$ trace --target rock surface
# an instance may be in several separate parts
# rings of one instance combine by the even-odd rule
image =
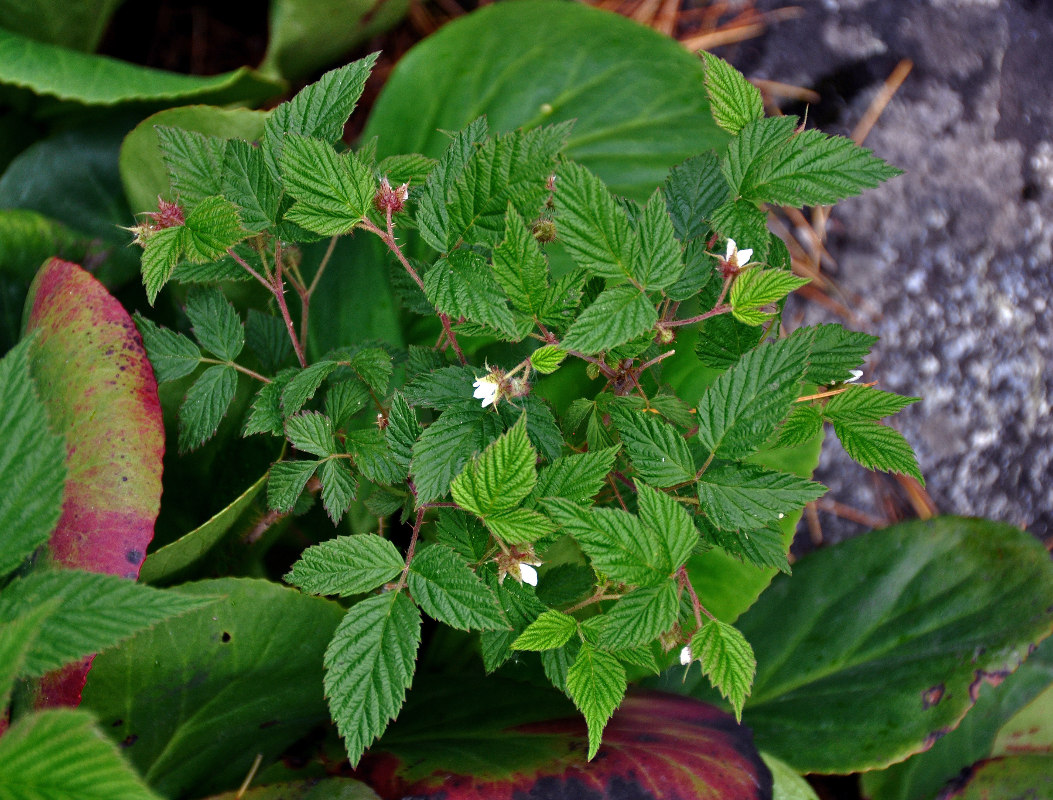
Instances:
[[[838,265],[828,273],[847,294],[865,297],[856,326],[882,336],[869,361],[866,380],[877,380],[879,387],[924,399],[894,419],[915,448],[931,495],[940,512],[989,517],[1024,526],[1043,538],[1053,535],[1053,370],[1053,103],[1053,4],[1036,0],[803,0],[798,18],[773,24],[764,36],[721,52],[749,76],[815,88],[823,99],[809,108],[809,124],[847,136],[899,61],[909,58],[915,66],[864,143],[907,174],[838,206],[829,223],[828,249]],[[832,487],[829,497],[885,518],[889,482],[876,483],[834,446],[821,464],[819,478]],[[807,323],[844,320],[807,301],[788,309]],[[834,540],[861,529],[840,517],[822,514],[823,535]],[[786,6],[781,0],[757,0],[761,11]],[[785,112],[801,114],[804,106],[783,104]]]

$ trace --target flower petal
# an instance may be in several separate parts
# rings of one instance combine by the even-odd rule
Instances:
[[[685,645],[680,652],[680,661],[681,665],[686,665],[690,664],[693,659],[691,649],[689,645]]]
[[[538,577],[537,570],[529,564],[521,563],[519,566],[521,578],[522,582],[537,587]]]

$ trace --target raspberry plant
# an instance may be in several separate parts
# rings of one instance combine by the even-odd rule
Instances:
[[[325,656],[325,693],[352,764],[399,713],[417,661],[423,614],[458,630],[479,632],[480,653],[487,671],[536,650],[548,680],[572,699],[588,723],[590,759],[631,678],[695,662],[740,715],[757,666],[747,639],[704,607],[688,563],[694,554],[717,548],[746,563],[789,571],[780,523],[826,491],[822,484],[757,463],[757,453],[813,441],[829,421],[850,456],[866,467],[921,477],[911,446],[881,420],[916,401],[853,382],[875,338],[834,324],[784,331],[779,316],[785,296],[808,281],[791,273],[787,246],[767,229],[765,205],[825,205],[875,186],[899,172],[849,140],[799,128],[795,117],[764,118],[760,93],[728,64],[706,54],[706,84],[715,121],[731,136],[725,151],[703,153],[677,166],[644,205],[613,195],[595,175],[561,155],[570,124],[494,134],[483,117],[455,134],[440,160],[409,154],[376,160],[371,146],[345,152],[339,141],[375,60],[373,56],[331,72],[270,113],[261,142],[222,139],[172,127],[158,129],[173,195],[133,230],[143,251],[143,278],[151,302],[169,281],[193,284],[185,301],[193,338],[136,318],[159,382],[184,378],[204,366],[180,407],[179,449],[192,450],[210,440],[233,403],[241,372],[258,385],[242,434],[280,438],[288,445],[269,473],[267,501],[277,515],[301,513],[318,498],[335,526],[361,501],[379,521],[377,532],[331,538],[305,550],[285,579],[307,593],[351,598]],[[311,272],[301,262],[298,245],[348,235],[379,237],[391,255],[392,279],[407,312],[434,320],[438,341],[399,352],[381,343],[358,341],[314,358],[307,350],[311,300],[329,257]],[[715,375],[696,405],[683,401],[662,377],[671,362]],[[239,311],[223,291],[244,278],[259,282],[271,294],[270,314]],[[557,408],[545,400],[543,377],[584,364],[573,398]],[[409,528],[406,546],[396,546],[388,519]]]

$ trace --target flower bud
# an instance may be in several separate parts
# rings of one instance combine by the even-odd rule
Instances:
[[[408,188],[409,184],[405,183],[394,189],[386,176],[380,180],[380,185],[374,199],[374,206],[379,212],[395,214],[401,212],[408,197],[409,192]]]

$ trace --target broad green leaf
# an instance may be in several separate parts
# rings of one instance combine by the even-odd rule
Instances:
[[[83,711],[70,709],[52,709],[20,717],[0,741],[0,800],[64,800],[71,797],[80,800],[160,800],[160,795],[154,793],[127,763],[116,745],[101,736],[91,715]]]
[[[353,778],[330,777],[270,783],[243,791],[233,791],[211,796],[206,800],[379,800],[379,796],[366,784]]]
[[[184,212],[191,210],[206,198],[223,194],[223,172],[227,143],[225,139],[178,127],[158,126],[156,130],[157,141],[170,178],[171,192]]]
[[[788,146],[775,152],[768,161],[753,168],[741,187],[741,194],[754,202],[793,206],[833,204],[842,199],[860,194],[865,188],[874,188],[884,181],[901,174],[901,170],[891,166],[848,138],[828,135],[813,129],[800,132],[791,139]]]
[[[613,467],[619,448],[613,447],[605,449],[560,457],[540,471],[534,490],[534,495],[539,498],[552,497],[560,497],[580,503],[587,503],[600,491],[606,477]]]
[[[644,277],[640,274],[641,245],[625,211],[616,201],[602,181],[584,167],[567,161],[557,170],[556,217],[559,239],[577,263],[591,274],[615,280],[631,280],[642,286]]]
[[[0,30],[0,84],[25,88],[38,95],[46,95],[88,106],[113,106],[121,103],[186,104],[194,102],[223,104],[241,101],[261,101],[281,91],[281,87],[247,68],[208,77],[186,75],[147,68],[107,57],[81,53]]]
[[[489,7],[459,19],[413,49],[395,68],[370,116],[364,137],[379,136],[379,156],[414,152],[438,158],[450,140],[442,131],[458,131],[485,113],[493,130],[505,131],[563,120],[576,120],[565,153],[610,183],[613,191],[644,201],[665,177],[667,170],[690,156],[720,145],[725,135],[714,126],[705,97],[702,67],[697,58],[669,39],[628,20],[581,5],[532,1]],[[440,73],[433,69],[436,62],[447,66]]]
[[[612,419],[621,436],[622,442],[636,471],[643,480],[656,487],[667,487],[695,481],[695,467],[686,439],[670,425],[653,414],[618,408],[612,414]]]
[[[194,263],[206,263],[220,258],[235,244],[245,238],[247,232],[242,229],[236,208],[220,195],[203,199],[187,216],[183,230],[182,243],[187,259]]]
[[[462,630],[486,630],[503,629],[508,627],[493,593],[476,575],[460,555],[442,544],[435,544],[420,550],[410,563],[408,584],[411,595],[424,613],[454,628]]]
[[[545,306],[548,289],[548,263],[535,237],[514,207],[509,204],[505,219],[505,239],[493,250],[493,275],[515,308],[523,313],[536,316],[541,314]]]
[[[678,239],[685,243],[709,234],[709,228],[705,221],[715,209],[728,199],[728,187],[720,168],[720,162],[715,153],[709,152],[689,159],[671,170],[663,186],[663,190],[668,212]]]
[[[773,800],[821,800],[807,780],[784,762],[767,753],[761,752],[761,757],[771,772],[773,780]]]
[[[1050,736],[1038,741],[1032,736],[1042,737],[1043,730],[1051,717],[1048,706],[1053,694],[1053,638],[1047,638],[1012,675],[1008,676],[996,689],[981,691],[975,705],[956,728],[938,739],[932,747],[884,770],[867,773],[861,782],[866,794],[876,800],[933,800],[945,785],[959,778],[963,770],[985,758],[1012,753],[1011,741],[1037,752],[1049,749]],[[1014,723],[1022,723],[1018,729]]]
[[[337,448],[332,421],[325,415],[318,412],[307,411],[295,414],[287,418],[285,430],[286,435],[292,445],[299,450],[323,458],[327,457],[335,453]]]
[[[771,318],[775,310],[774,305],[795,290],[808,283],[810,279],[798,277],[784,270],[753,268],[739,275],[733,284],[728,297],[734,317],[747,324],[761,324]],[[765,306],[772,306],[771,310],[765,311]]]
[[[671,630],[676,622],[679,608],[677,585],[672,581],[667,581],[657,586],[638,589],[623,596],[604,616],[606,624],[599,638],[598,645],[607,650],[616,651],[634,647],[652,642],[662,633]]]
[[[356,47],[396,24],[406,12],[409,4],[404,0],[377,6],[370,0],[356,0],[352,3],[341,0],[279,0],[270,5],[267,52],[260,67],[262,72],[290,79],[303,78],[353,52]]]
[[[345,611],[337,603],[309,596],[267,580],[225,579],[187,584],[171,591],[193,597],[221,598],[209,606],[168,621],[95,658],[81,705],[98,716],[101,730],[114,741],[143,776],[164,797],[198,796],[239,787],[258,752],[268,764],[316,726],[328,724],[329,717],[322,691],[322,653]]]
[[[123,0],[88,0],[70,7],[63,7],[52,0],[1,0],[0,5],[0,16],[4,21],[4,28],[9,32],[23,35],[38,41],[61,46],[71,50],[89,53],[94,52],[102,37],[113,14],[121,4]]]
[[[639,262],[634,271],[640,278],[640,282],[649,289],[663,289],[677,282],[684,273],[685,266],[681,256],[681,248],[675,237],[675,230],[667,210],[665,201],[661,192],[657,189],[652,195],[638,220],[636,233],[639,241],[639,247],[637,251]]]
[[[733,798],[740,800],[772,798],[771,778],[752,742],[749,731],[715,708],[687,698],[655,693],[630,693],[606,727],[600,755],[586,764],[588,735],[584,724],[560,692],[500,679],[433,682],[428,688],[422,675],[398,721],[384,738],[379,751],[363,767],[363,777],[387,797],[433,797],[455,785],[461,800],[509,800],[520,797],[627,797]]]
[[[814,438],[822,431],[823,421],[822,413],[812,405],[803,402],[794,404],[792,410],[780,426],[777,432],[777,445],[781,447],[790,447],[802,444]]]
[[[739,133],[742,128],[753,121],[763,117],[763,104],[759,90],[747,81],[744,76],[727,62],[703,50],[701,54],[705,65],[705,82],[713,116],[718,125],[733,134]]]
[[[921,399],[916,397],[907,397],[864,386],[847,386],[844,391],[830,398],[822,410],[822,416],[834,422],[867,421],[875,421],[896,413]]]
[[[233,367],[225,365],[213,365],[206,369],[196,380],[188,391],[179,411],[179,448],[181,452],[197,449],[215,434],[233,399],[237,385],[237,373]]]
[[[280,461],[274,464],[269,471],[267,489],[267,502],[269,507],[281,513],[289,512],[293,507],[309,481],[314,475],[320,462],[311,460],[299,460],[295,461]]]
[[[537,479],[535,465],[537,458],[536,452],[529,442],[526,431],[526,418],[524,415],[511,429],[486,448],[480,456],[468,464],[465,468],[450,484],[451,496],[461,508],[484,518],[515,508],[532,491]]]
[[[399,574],[404,566],[404,559],[392,543],[375,534],[362,534],[351,536],[340,536],[306,549],[284,580],[311,594],[350,596],[371,591]]]
[[[169,175],[161,154],[158,129],[163,128],[188,130],[225,139],[243,139],[247,142],[258,140],[262,135],[266,113],[243,108],[225,109],[212,106],[195,105],[167,109],[147,117],[125,136],[121,145],[118,165],[121,180],[132,211],[138,213],[157,209],[157,199],[159,195],[173,201],[178,199],[171,195]],[[252,216],[243,211],[242,219],[247,225]],[[228,157],[235,146],[228,141]]]
[[[370,597],[351,607],[338,627],[325,653],[325,688],[332,716],[345,743],[350,762],[355,766],[364,751],[398,713],[413,676],[417,651],[420,641],[420,613],[410,599],[400,592]]]
[[[280,163],[285,189],[297,202],[285,217],[310,230],[327,236],[345,234],[364,218],[372,207],[373,199],[377,189],[377,182],[371,171],[352,153],[338,155],[330,144],[321,140],[294,134],[286,134]]]
[[[0,577],[5,577],[14,570],[39,547],[46,544],[60,518],[66,471],[66,450],[62,437],[49,429],[47,414],[30,376],[28,353],[32,341],[27,339],[6,354],[0,364],[0,438],[4,443],[0,467],[0,482],[6,489],[0,493],[0,529],[5,533],[0,539]]]
[[[514,544],[534,541],[553,532],[557,527],[543,514],[532,510],[523,508],[514,508],[488,516],[483,520],[493,534],[507,543]]]
[[[31,373],[53,429],[64,437],[67,453],[63,515],[48,545],[52,560],[66,566],[134,578],[152,538],[160,502],[164,429],[155,380],[133,322],[123,306],[92,275],[74,264],[52,259],[38,273],[26,302],[26,335],[37,334],[31,350]],[[41,476],[34,489],[46,503],[59,475]],[[14,453],[12,442],[5,442],[5,452]],[[17,494],[18,481],[6,490]],[[35,508],[36,500],[30,500],[26,507]]]
[[[374,53],[345,66],[327,72],[317,81],[300,90],[291,100],[276,107],[267,118],[263,147],[270,169],[275,176],[279,176],[278,164],[290,134],[319,139],[332,145],[342,137],[345,124],[356,106],[378,54]]]
[[[556,371],[567,355],[564,351],[553,345],[544,345],[531,353],[530,357],[531,365],[535,370],[541,374],[550,374]]]
[[[577,350],[589,355],[612,349],[650,331],[658,321],[657,311],[647,295],[632,285],[618,285],[604,290],[597,298],[572,324],[560,346],[567,350]]]
[[[186,312],[191,322],[194,335],[204,348],[223,361],[233,361],[240,353],[244,345],[245,331],[239,315],[231,303],[225,299],[219,288],[212,287],[207,289],[195,288],[188,294]]]
[[[339,523],[355,498],[357,490],[357,482],[347,461],[342,459],[334,459],[330,458],[322,462],[316,474],[322,485],[321,495],[323,506],[335,526]]]
[[[954,792],[945,796],[954,800],[989,800],[993,798],[1014,798],[1041,797],[1048,794],[1053,760],[1047,753],[1039,754],[1024,754],[987,760],[975,765],[956,787]]]
[[[160,327],[155,323],[147,318],[135,313],[133,317],[158,382],[162,383],[179,379],[192,373],[200,363],[201,359],[200,347],[187,337],[169,329]]]
[[[423,279],[426,296],[436,309],[455,319],[461,317],[487,326],[501,333],[505,339],[520,340],[524,334],[519,332],[507,304],[507,299],[481,255],[468,250],[457,250],[431,267]]]
[[[555,610],[548,610],[543,613],[523,631],[512,644],[512,649],[519,650],[541,651],[559,648],[566,644],[577,631],[577,622],[573,617]]]
[[[750,693],[756,671],[757,663],[753,650],[743,634],[733,626],[716,619],[711,619],[695,632],[691,639],[690,650],[692,657],[701,662],[703,674],[707,676],[713,685],[731,704],[737,720],[741,721],[743,705]]]
[[[449,408],[427,428],[413,447],[413,457],[411,463],[411,474],[415,484],[417,505],[436,500],[446,494],[454,477],[459,474],[472,455],[481,451],[500,434],[501,428],[497,416],[489,411],[480,407],[476,401],[470,401]]]
[[[522,217],[533,219],[539,212],[548,193],[546,181],[553,171],[556,156],[565,144],[572,123],[563,123],[539,128],[523,129],[488,139],[475,150],[458,179],[451,188],[447,204],[448,224],[445,250],[451,250],[460,243],[495,245],[504,237],[505,213],[511,204]]]
[[[913,477],[924,486],[924,478],[918,465],[917,459],[909,443],[899,432],[888,426],[866,421],[847,420],[834,422],[834,430],[846,452],[854,460],[868,469],[899,473]]]
[[[726,531],[748,531],[768,525],[801,508],[807,503],[816,499],[826,492],[826,486],[788,473],[767,469],[755,464],[739,462],[714,462],[700,477],[697,486],[702,511],[715,526]]]
[[[801,378],[805,371],[810,347],[810,332],[806,329],[800,334],[762,345],[742,357],[737,364],[718,378],[704,394],[698,405],[699,441],[710,454],[725,458],[742,458],[758,450],[785,417],[798,393]]]
[[[614,711],[621,703],[626,691],[627,685],[624,669],[616,658],[587,644],[583,644],[567,675],[567,692],[585,718],[589,733],[588,759],[592,760],[599,748],[603,730]]]
[[[935,737],[956,726],[978,697],[990,690],[983,681],[997,682],[1017,668],[1030,649],[1053,629],[1053,567],[1040,543],[1025,532],[1008,525],[980,520],[946,517],[902,524],[821,550],[795,562],[793,579],[777,578],[755,606],[740,619],[738,627],[755,649],[759,672],[743,717],[762,746],[801,772],[848,772],[882,768],[928,748]],[[688,677],[687,692],[696,693],[701,682]],[[679,674],[668,683],[680,687]]]
[[[169,583],[170,579],[205,556],[231,529],[235,524],[253,505],[254,500],[266,484],[267,476],[263,475],[232,502],[204,523],[175,541],[160,548],[147,556],[140,571],[139,580],[146,583]]]
[[[0,600],[0,620],[11,623],[31,609],[55,598],[62,602],[43,622],[39,634],[27,655],[21,674],[28,677],[37,677],[96,652],[104,650],[170,617],[179,615],[211,602],[206,598],[193,598],[152,588],[118,576],[74,570],[39,570],[6,586]]]
[[[805,382],[821,385],[828,385],[835,382],[848,380],[851,376],[849,371],[862,365],[864,359],[878,338],[861,332],[850,331],[838,324],[824,324],[816,326],[809,364],[804,377]]]

